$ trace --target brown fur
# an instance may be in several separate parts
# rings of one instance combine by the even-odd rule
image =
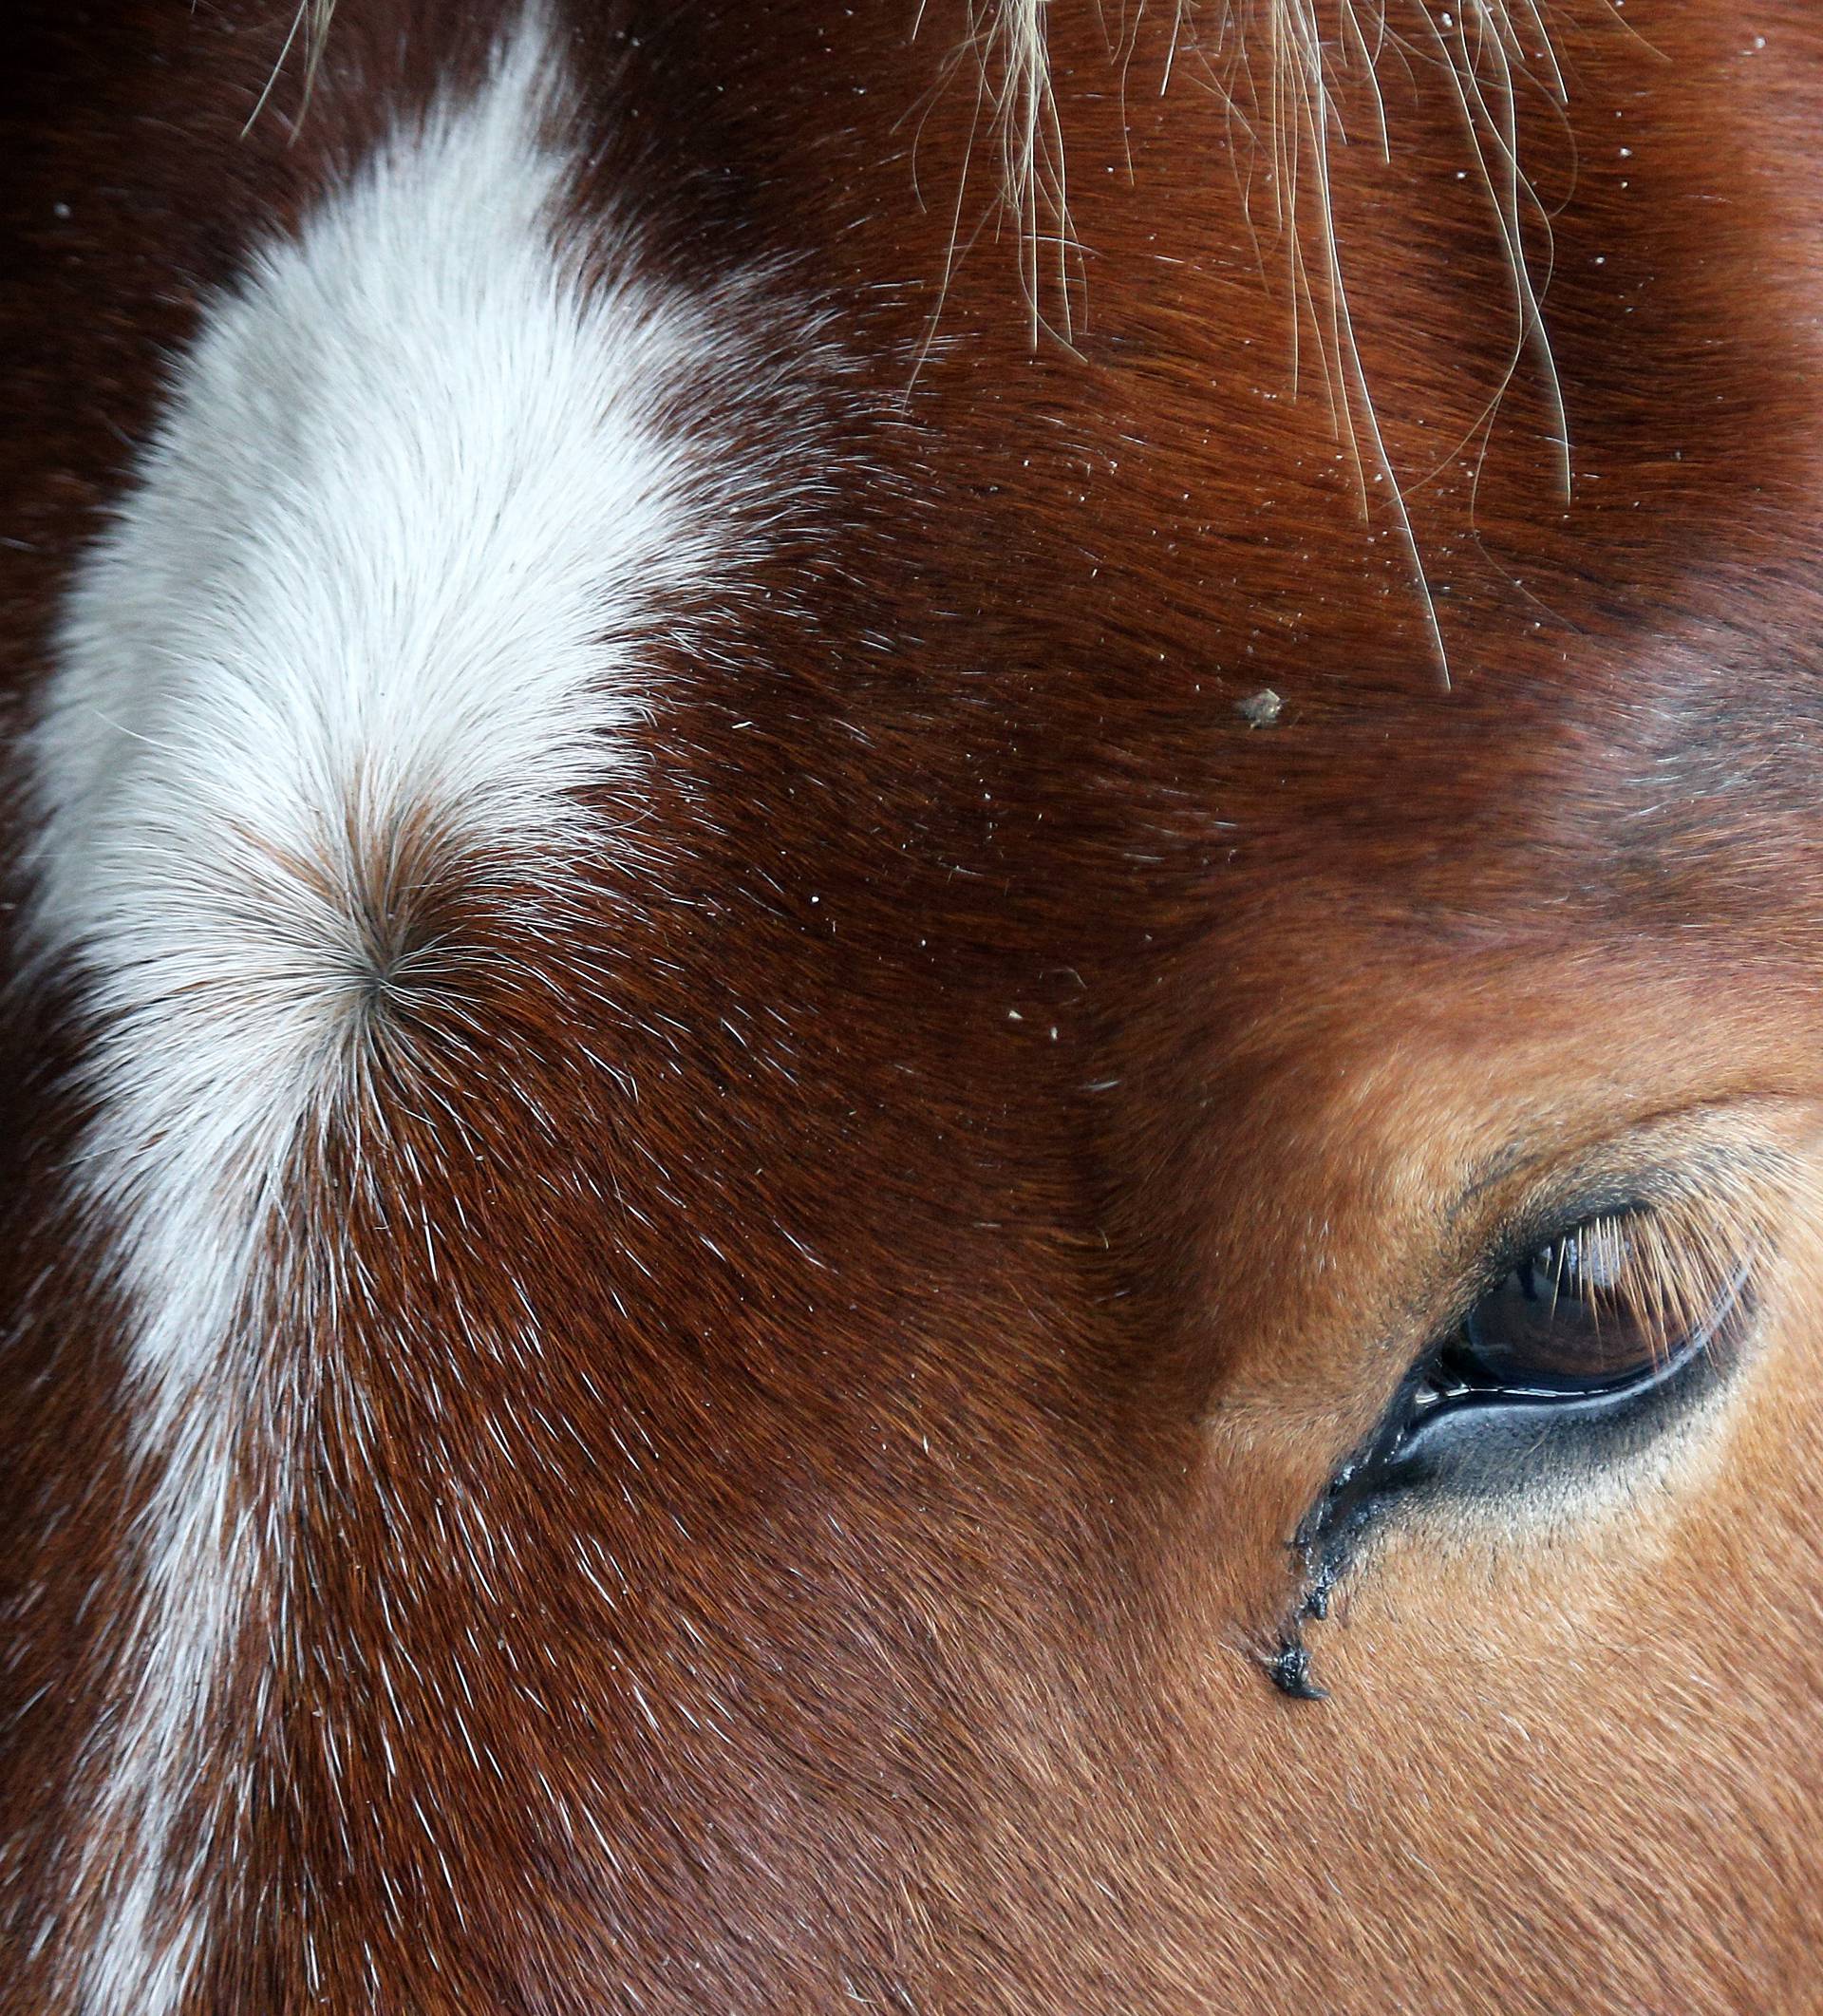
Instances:
[[[1576,486],[1560,499],[1547,390],[1522,365],[1481,455],[1476,430],[1513,350],[1506,262],[1439,72],[1387,56],[1400,143],[1336,156],[1334,199],[1358,333],[1455,675],[1442,692],[1405,553],[1287,350],[1295,302],[1251,238],[1224,104],[1192,81],[1156,94],[1169,23],[1141,23],[1123,95],[1092,9],[1052,9],[1051,53],[1087,287],[1073,350],[1030,343],[1018,263],[966,252],[927,349],[973,110],[941,67],[968,23],[807,5],[573,9],[597,164],[586,200],[632,200],[659,273],[782,262],[780,285],[826,301],[858,372],[827,411],[830,499],[649,733],[657,880],[605,877],[590,917],[522,990],[477,977],[463,1044],[414,1046],[439,1103],[381,1083],[362,1153],[331,1140],[296,1205],[361,1256],[357,1291],[279,1340],[306,1365],[301,1599],[270,1671],[247,1646],[256,1796],[218,1827],[222,1914],[194,2011],[908,2011],[1757,2012],[1823,2007],[1814,1873],[1823,1696],[1817,1102],[1823,1096],[1816,330],[1823,292],[1823,32],[1807,4],[1642,3],[1559,20],[1569,107],[1526,106],[1526,159],[1555,220],[1547,319],[1568,402]],[[32,0],[9,34],[3,323],[14,424],[0,440],[10,720],[38,673],[54,597],[155,407],[160,362],[256,232],[297,214],[389,116],[485,44],[416,0],[342,0],[301,132],[285,85],[243,141],[291,9],[121,0],[101,28]],[[1287,1703],[1258,1663],[1296,1593],[1289,1536],[1411,1363],[1459,1257],[1493,1236],[1529,1182],[1633,1135],[1788,1166],[1748,1364],[1725,1415],[1612,1506],[1389,1529],[1309,1641],[1331,1699]],[[50,2016],[85,1907],[69,1891],[127,1565],[119,1356],[97,1234],[61,1205],[70,1022],[43,993],[15,1008],[5,1440],[7,2016]],[[1257,727],[1236,706],[1268,687],[1284,709]]]

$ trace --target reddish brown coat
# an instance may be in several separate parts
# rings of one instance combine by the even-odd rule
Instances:
[[[974,105],[957,9],[810,6],[572,7],[594,161],[584,198],[638,215],[654,275],[776,267],[779,295],[825,305],[853,375],[825,387],[825,496],[700,661],[674,664],[647,773],[661,865],[604,862],[593,908],[522,988],[477,974],[465,1044],[421,1032],[445,1121],[403,1087],[299,1184],[295,1211],[347,1237],[366,1273],[340,1318],[281,1338],[309,1366],[298,1603],[271,1670],[248,1631],[246,1698],[273,1688],[245,1810],[219,1826],[214,1936],[191,2010],[1016,2012],[1774,2010],[1816,2004],[1821,1234],[1811,1157],[1823,1070],[1817,353],[1823,301],[1823,26],[1803,0],[1753,9],[1660,0],[1556,25],[1569,106],[1524,95],[1524,160],[1553,215],[1548,320],[1572,439],[1573,498],[1554,490],[1553,408],[1522,359],[1478,455],[1453,455],[1504,384],[1514,330],[1505,255],[1439,72],[1390,49],[1381,64],[1393,144],[1334,151],[1336,223],[1360,352],[1438,610],[1449,688],[1388,507],[1363,510],[1310,349],[1294,373],[1286,247],[1250,229],[1230,107],[1188,65],[1162,95],[1164,12],[1111,58],[1099,10],[1058,4],[1050,28],[1081,262],[1072,348],[1031,339],[1017,258],[985,231],[940,286]],[[59,590],[157,405],[160,366],[256,235],[297,216],[393,116],[478,62],[491,10],[345,0],[302,127],[294,77],[242,137],[290,8],[28,4],[8,27],[0,541],[10,721],[28,704]],[[1489,1237],[1522,1179],[1642,1129],[1796,1162],[1751,1370],[1717,1450],[1569,1530],[1417,1523],[1388,1536],[1308,1644],[1329,1701],[1287,1702],[1262,1675],[1298,1591],[1287,1540],[1408,1366],[1461,1242]],[[43,991],[13,1007],[5,1444],[7,2016],[47,2016],[85,1904],[36,1935],[73,1881],[129,1555],[119,1353],[99,1231],[68,1222],[67,1000]]]

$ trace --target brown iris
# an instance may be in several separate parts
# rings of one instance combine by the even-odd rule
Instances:
[[[1547,1397],[1600,1393],[1667,1373],[1709,1344],[1736,1311],[1744,1291],[1745,1269],[1701,1269],[1702,1282],[1692,1280],[1689,1269],[1671,1268],[1661,1231],[1644,1215],[1617,1214],[1592,1219],[1533,1250],[1475,1304],[1454,1339],[1439,1353],[1429,1382],[1441,1398],[1478,1393]]]

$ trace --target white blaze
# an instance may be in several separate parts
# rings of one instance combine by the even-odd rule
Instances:
[[[726,576],[737,537],[729,508],[780,469],[733,467],[726,449],[659,420],[682,384],[727,382],[741,363],[721,311],[618,278],[612,227],[593,233],[590,282],[558,215],[571,165],[553,134],[567,101],[543,33],[522,28],[478,94],[397,136],[206,312],[122,508],[77,573],[31,756],[39,822],[37,937],[44,955],[74,955],[95,1025],[87,1069],[96,1114],[73,1178],[104,1238],[129,1316],[130,1431],[151,1492],[138,1551],[139,1608],[125,1623],[86,1875],[97,1895],[78,1998],[96,2016],[160,2016],[179,2004],[208,1938],[171,1830],[186,1799],[212,1768],[217,1686],[254,1592],[286,1574],[277,1398],[307,1384],[275,1347],[275,1283],[307,1293],[312,1256],[287,1250],[278,1207],[296,1181],[296,1145],[346,1089],[385,944],[383,860],[400,833],[434,832],[438,875],[484,891],[490,869],[562,879],[578,843],[613,844],[577,795],[629,763],[626,730],[647,706],[641,651],[669,593]],[[252,1452],[279,1498],[235,1515],[233,1480]]]

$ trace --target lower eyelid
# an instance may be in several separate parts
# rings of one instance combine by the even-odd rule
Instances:
[[[1389,1455],[1387,1486],[1397,1488],[1403,1467],[1412,1465],[1411,1482],[1444,1482],[1486,1492],[1521,1490],[1538,1469],[1621,1460],[1719,1384],[1724,1375],[1702,1338],[1692,1338],[1666,1363],[1641,1376],[1582,1394],[1546,1391],[1495,1393],[1457,1405],[1446,1401]]]

